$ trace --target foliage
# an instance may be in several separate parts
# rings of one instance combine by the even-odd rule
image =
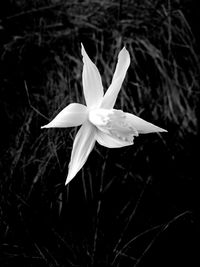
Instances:
[[[192,153],[198,137],[199,71],[199,64],[195,49],[195,41],[191,30],[178,1],[161,1],[157,0],[133,1],[84,0],[66,1],[62,0],[22,1],[7,1],[7,8],[1,9],[0,32],[0,76],[1,94],[0,103],[4,138],[1,144],[0,221],[0,248],[2,252],[0,263],[6,266],[15,266],[17,261],[23,266],[137,266],[142,262],[147,265],[149,252],[158,238],[164,249],[159,253],[167,257],[164,251],[170,248],[165,243],[165,233],[173,225],[171,236],[175,235],[180,241],[179,245],[183,249],[182,240],[192,240],[185,235],[181,238],[182,232],[191,227],[193,199],[188,200],[193,193],[195,186],[189,182],[194,179],[197,161]],[[132,60],[117,106],[169,130],[168,136],[155,135],[137,138],[133,147],[116,150],[108,150],[97,145],[83,169],[68,187],[64,187],[73,138],[76,130],[72,129],[41,130],[39,127],[55,116],[63,107],[72,102],[84,103],[81,80],[82,62],[80,50],[80,42],[83,42],[89,55],[97,65],[102,75],[105,89],[109,86],[119,51],[124,44],[130,52]],[[158,266],[164,265],[157,259]],[[183,202],[176,200],[180,197]],[[185,200],[186,191],[188,195]]]

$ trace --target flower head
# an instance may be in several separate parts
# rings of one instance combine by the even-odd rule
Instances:
[[[125,112],[113,108],[130,63],[130,56],[125,47],[120,51],[116,68],[112,80],[111,84],[105,94],[104,93],[100,73],[85,51],[84,47],[82,44],[83,68],[82,79],[83,89],[86,105],[75,103],[70,104],[66,107],[49,123],[40,128],[64,128],[68,127],[81,126],[75,138],[73,145],[66,184],[70,182],[74,178],[78,171],[82,168],[95,144],[96,140],[101,145],[110,148],[117,148],[132,145],[134,138],[140,134],[155,132],[165,132],[167,131],[150,123],[130,113]]]

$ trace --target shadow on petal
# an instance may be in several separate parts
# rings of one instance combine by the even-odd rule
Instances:
[[[143,134],[157,132],[166,132],[168,131],[155,125],[142,119],[139,117],[130,113],[127,113],[126,111],[126,119],[127,123],[131,125],[137,130],[139,134]]]
[[[99,130],[98,130],[96,134],[96,140],[99,144],[108,148],[118,148],[128,146],[133,144],[133,141],[131,142],[120,139],[114,136],[112,136],[103,132]]]
[[[87,118],[87,107],[84,105],[76,103],[71,103],[60,112],[58,114],[51,122],[46,125],[45,125],[40,128],[62,128],[78,126],[84,123],[84,122]]]
[[[71,157],[69,165],[69,169],[67,178],[65,184],[68,184],[75,176],[85,163],[89,155],[95,144],[96,138],[96,128],[88,121],[86,121],[81,127],[78,132],[75,138],[73,145]]]

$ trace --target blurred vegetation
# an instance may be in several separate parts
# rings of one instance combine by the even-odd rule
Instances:
[[[135,0],[107,1],[71,0],[13,1],[1,1],[0,12],[0,112],[2,126],[1,130],[0,157],[1,180],[0,185],[0,266],[15,266],[19,262],[20,266],[148,266],[150,261],[155,266],[174,266],[186,251],[192,250],[196,256],[193,239],[196,234],[197,209],[196,205],[196,175],[198,168],[198,160],[196,156],[199,135],[198,128],[199,104],[199,58],[196,41],[189,23],[184,14],[186,1]],[[74,180],[66,187],[64,186],[69,162],[73,139],[77,129],[53,129],[41,131],[40,126],[46,123],[68,104],[72,102],[84,103],[82,88],[82,60],[80,50],[81,41],[89,55],[99,68],[105,89],[109,86],[120,49],[125,45],[131,54],[131,65],[119,96],[116,107],[133,113],[169,131],[167,135],[154,135],[142,136],[135,140],[134,146],[115,150],[109,150],[98,145],[91,154],[87,163]],[[189,266],[193,266],[190,254],[188,254]],[[170,262],[175,254],[174,265]],[[158,253],[163,260],[159,260]]]

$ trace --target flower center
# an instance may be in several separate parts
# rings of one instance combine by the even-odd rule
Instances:
[[[138,136],[138,132],[132,124],[131,126],[126,117],[126,112],[125,114],[122,110],[110,109],[94,109],[89,112],[89,118],[90,122],[96,126],[99,130],[115,138],[132,143],[133,143],[134,136]]]

